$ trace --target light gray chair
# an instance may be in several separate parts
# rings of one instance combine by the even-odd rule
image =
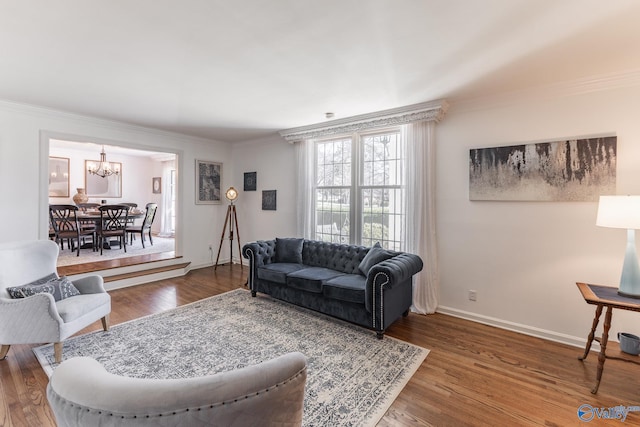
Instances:
[[[62,344],[63,340],[101,318],[105,332],[109,327],[109,316],[111,309],[111,298],[104,288],[102,276],[94,275],[71,281],[81,294],[57,301],[48,293],[39,293],[25,298],[11,299],[6,288],[27,284],[56,272],[56,264],[59,248],[55,242],[48,240],[0,243],[0,360],[5,358],[12,344],[54,343],[54,352],[56,363],[62,360]]]
[[[304,393],[306,378],[306,357],[295,351],[253,366],[207,376],[179,379],[141,379],[124,377],[108,373],[101,364],[92,358],[82,357],[68,359],[56,368],[51,377],[47,389],[47,397],[55,415],[59,427],[99,426],[298,426],[302,424]]]

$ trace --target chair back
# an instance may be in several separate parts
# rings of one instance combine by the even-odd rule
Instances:
[[[101,214],[101,230],[126,230],[127,221],[128,219],[129,207],[123,204],[118,204],[116,205],[103,205],[98,208]]]
[[[74,205],[67,205],[62,204],[58,205],[49,205],[50,222],[53,229],[56,234],[64,232],[76,232],[79,228],[76,212],[78,211],[78,207]]]
[[[143,231],[145,229],[151,228],[151,226],[154,220],[157,209],[157,204],[155,203],[148,203],[146,206],[146,212],[142,227]]]

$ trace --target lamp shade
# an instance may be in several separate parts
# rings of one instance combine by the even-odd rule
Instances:
[[[604,227],[630,229],[640,229],[640,196],[622,195],[614,196],[600,196],[599,200],[597,217],[595,225]]]
[[[234,187],[230,187],[226,192],[225,195],[227,199],[231,202],[235,201],[236,200],[238,196],[238,192],[237,191]]]

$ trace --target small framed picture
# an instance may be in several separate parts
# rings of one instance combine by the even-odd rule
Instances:
[[[262,210],[276,210],[276,191],[278,190],[266,190],[262,191]]]
[[[161,177],[153,177],[152,180],[152,190],[153,194],[161,194]]]
[[[257,187],[257,172],[248,172],[244,173],[244,191],[256,191]]]
[[[196,204],[221,204],[221,187],[222,163],[215,162],[196,159],[195,176],[197,189],[196,194]]]

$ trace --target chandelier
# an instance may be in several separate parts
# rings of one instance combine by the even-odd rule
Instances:
[[[116,164],[114,168],[106,159],[106,154],[104,150],[104,146],[102,146],[102,150],[100,154],[100,160],[98,165],[94,162],[88,163],[87,167],[87,171],[91,174],[99,176],[103,178],[113,175],[118,175],[120,171],[119,169],[119,165]]]

